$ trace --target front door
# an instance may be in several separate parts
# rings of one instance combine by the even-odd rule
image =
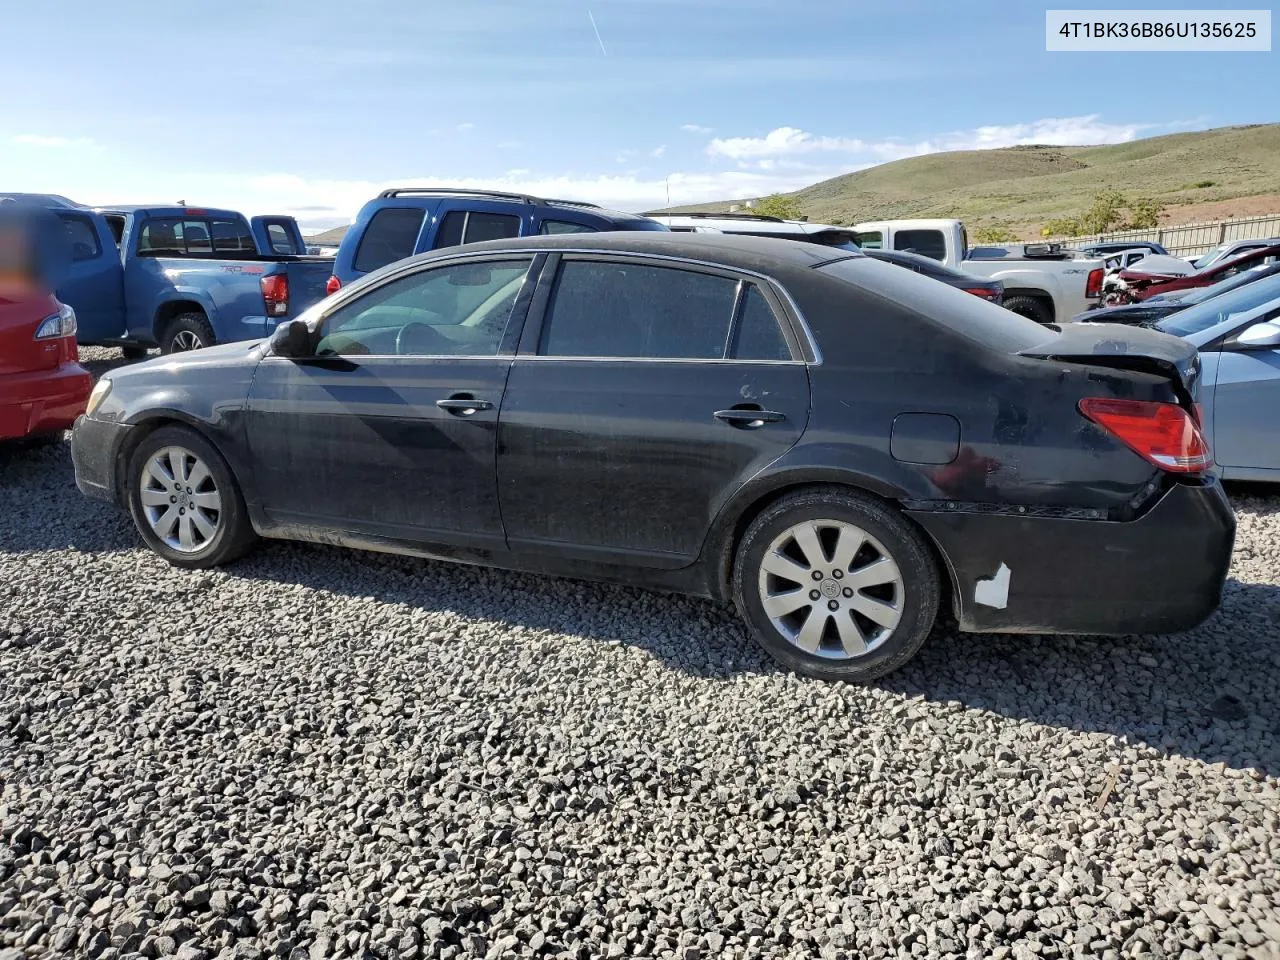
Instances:
[[[714,516],[741,484],[796,443],[806,425],[809,403],[808,375],[799,341],[769,286],[727,272],[634,259],[565,255],[540,324],[531,316],[510,376],[499,424],[498,479],[503,518],[511,549],[605,562],[617,561],[675,568],[696,559]]]
[[[507,329],[533,260],[528,255],[456,262],[401,274],[337,307],[321,321],[316,356],[298,361],[270,355],[258,366],[248,404],[247,429],[255,467],[255,483],[262,508],[273,521],[398,539],[488,549],[505,549],[495,484],[495,444],[497,421],[514,346]]]

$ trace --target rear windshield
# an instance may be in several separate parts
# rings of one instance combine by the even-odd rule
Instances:
[[[866,256],[831,262],[816,269],[898,304],[929,319],[963,337],[991,349],[1012,353],[1043,343],[1051,337],[1050,331],[1035,322],[966,292],[889,263],[879,262]]]
[[[413,254],[425,213],[424,208],[386,207],[376,212],[366,227],[355,256],[353,266],[356,271],[367,273]]]
[[[1280,276],[1272,275],[1186,308],[1160,321],[1157,326],[1161,331],[1179,336],[1190,336],[1201,332],[1280,297]]]

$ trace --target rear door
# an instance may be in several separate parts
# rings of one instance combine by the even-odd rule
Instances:
[[[98,214],[75,211],[57,211],[66,229],[71,252],[71,261],[68,276],[57,288],[57,297],[76,311],[78,328],[77,339],[82,344],[92,344],[123,336],[125,331],[124,280],[120,256],[106,221]]]
[[[794,445],[807,425],[810,386],[802,347],[767,281],[705,267],[614,256],[574,254],[561,258],[543,306],[532,312],[511,371],[499,423],[498,484],[503,519],[511,549],[572,558],[676,568],[697,558],[713,518],[741,484]]]
[[[521,203],[479,200],[464,197],[443,200],[436,212],[425,248],[439,249],[477,242],[516,237],[530,233],[531,208]]]

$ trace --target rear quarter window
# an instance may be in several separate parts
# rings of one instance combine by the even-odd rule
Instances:
[[[1045,342],[1052,333],[1035,322],[958,289],[888,263],[877,262],[867,256],[839,260],[817,268],[819,272],[839,279],[867,292],[883,298],[924,317],[958,336],[993,350],[1011,353]]]
[[[425,214],[424,208],[387,207],[377,211],[367,225],[356,252],[353,265],[355,270],[364,273],[370,272],[413,254]]]

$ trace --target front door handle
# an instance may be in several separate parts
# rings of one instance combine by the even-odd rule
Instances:
[[[492,409],[493,405],[490,401],[478,399],[469,394],[456,394],[448,398],[436,401],[436,407],[458,416],[470,416],[479,411]]]
[[[785,414],[775,411],[765,410],[755,404],[744,404],[727,409],[719,410],[714,413],[714,417],[738,429],[757,429],[766,423],[782,421],[786,419]]]

